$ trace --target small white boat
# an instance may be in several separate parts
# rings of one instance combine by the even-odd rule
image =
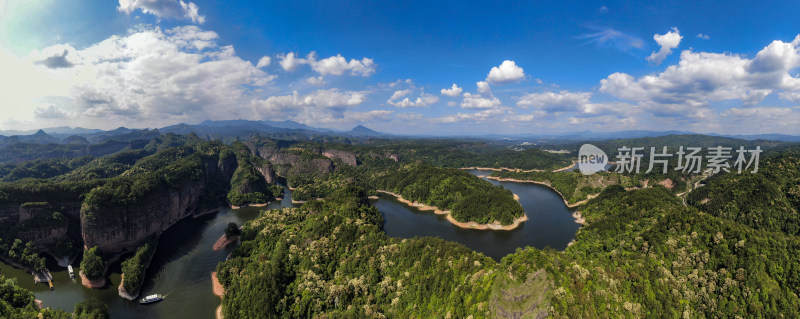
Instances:
[[[140,304],[148,304],[158,302],[163,300],[164,299],[162,295],[158,294],[153,294],[145,297],[140,300]]]
[[[74,279],[75,277],[74,271],[72,266],[70,265],[68,265],[68,272],[71,279]]]

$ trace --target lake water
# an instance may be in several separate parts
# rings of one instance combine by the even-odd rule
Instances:
[[[565,249],[570,241],[574,239],[579,226],[575,222],[571,211],[564,203],[559,194],[546,186],[530,183],[504,182],[483,178],[495,185],[501,185],[520,197],[520,202],[529,219],[512,231],[473,230],[457,227],[447,221],[443,215],[437,215],[430,211],[421,211],[398,201],[391,196],[385,194],[372,203],[384,214],[384,229],[388,235],[406,238],[417,236],[437,236],[447,240],[456,241],[497,260],[521,247],[529,246],[540,248],[550,247],[559,250]],[[468,170],[472,174],[478,176],[488,176],[491,171],[483,170]]]
[[[111,266],[110,285],[103,289],[89,289],[81,285],[79,280],[70,280],[66,269],[53,265],[49,267],[54,278],[55,290],[51,291],[46,284],[34,284],[31,275],[0,262],[0,272],[8,277],[16,277],[22,287],[32,290],[46,307],[58,308],[71,312],[75,304],[90,297],[95,297],[108,304],[112,318],[189,318],[193,319],[214,318],[214,312],[220,301],[212,292],[210,273],[215,270],[218,263],[226,258],[233,248],[229,247],[220,251],[212,251],[213,244],[223,233],[228,223],[234,222],[239,225],[258,216],[259,211],[266,207],[248,207],[236,210],[224,208],[213,214],[181,221],[162,234],[155,254],[150,266],[147,270],[141,296],[156,293],[165,295],[165,301],[149,305],[141,305],[136,301],[128,301],[118,296],[117,289],[120,282],[119,262]],[[452,225],[443,217],[428,211],[420,211],[385,195],[372,202],[385,217],[384,229],[389,235],[407,238],[418,236],[436,236],[461,243],[497,260],[521,247],[530,246],[538,248],[550,247],[561,250],[573,239],[578,227],[559,195],[548,187],[529,183],[500,182],[486,179],[493,184],[501,185],[519,196],[521,205],[530,219],[513,231],[487,231],[464,229]],[[270,204],[266,209],[272,209],[292,206],[290,189],[286,189],[283,201]],[[472,175],[487,176],[490,171],[471,170]],[[73,266],[78,269],[77,261]]]

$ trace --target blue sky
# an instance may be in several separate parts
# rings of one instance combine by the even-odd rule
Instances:
[[[319,127],[346,129],[359,124],[392,133],[474,134],[557,133],[588,130],[611,131],[632,129],[671,130],[743,134],[778,132],[800,134],[799,24],[800,2],[757,4],[742,2],[664,3],[648,4],[621,2],[522,2],[514,3],[405,1],[401,2],[291,1],[276,2],[179,0],[59,1],[6,0],[0,3],[0,85],[1,130],[65,125],[102,128],[163,126],[181,122],[197,123],[207,119],[247,119],[292,120]]]

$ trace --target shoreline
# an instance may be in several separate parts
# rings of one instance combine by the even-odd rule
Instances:
[[[575,223],[586,226],[586,221],[585,219],[580,212],[576,210],[576,211],[572,213],[573,218],[575,219]]]
[[[294,200],[293,198],[292,203],[293,204],[303,204],[308,201],[306,200]],[[321,201],[325,199],[323,198],[318,198],[320,197],[312,199],[313,200]]]
[[[34,280],[34,284],[43,283],[47,283],[54,278],[51,276],[49,269],[45,268],[45,270],[41,272],[37,272],[33,270],[23,266],[15,261],[9,259],[4,256],[0,256],[0,261],[14,268],[22,270],[22,271],[30,273]]]
[[[498,168],[478,167],[465,167],[459,169],[464,170],[483,170],[502,171],[523,172],[543,172],[546,170],[538,169],[533,169],[527,170],[512,168],[502,167]]]
[[[513,182],[522,183],[532,183],[541,185],[546,186],[557,193],[562,199],[565,205],[569,208],[576,208],[581,205],[587,202],[591,199],[599,195],[600,194],[593,194],[587,195],[587,198],[573,204],[569,204],[561,192],[554,188],[548,183],[544,182],[529,180],[523,180],[508,178],[501,178],[493,176],[489,176],[486,178],[501,181]],[[587,225],[586,220],[582,215],[578,209],[571,213],[574,219],[575,223],[579,224],[583,226]]]
[[[123,298],[128,300],[133,301],[138,297],[139,293],[139,291],[137,291],[135,295],[127,291],[124,287],[124,272],[121,276],[120,284],[118,286],[118,295]]]
[[[383,190],[378,190],[378,192],[393,196],[399,201],[405,204],[420,210],[432,211],[438,215],[446,215],[446,220],[455,226],[466,229],[487,230],[511,230],[515,229],[521,225],[521,223],[528,220],[527,214],[524,213],[522,217],[516,218],[510,225],[503,225],[498,222],[494,222],[489,224],[479,224],[473,221],[467,222],[461,222],[452,217],[451,212],[442,210],[437,207],[414,202],[412,202],[404,198],[399,194]],[[513,194],[515,200],[519,200],[519,195]]]
[[[269,200],[267,203],[247,204],[242,206],[230,205],[230,208],[233,209],[239,209],[247,207],[264,207],[272,203]]]
[[[224,288],[219,281],[217,276],[217,272],[215,271],[211,273],[212,283],[212,293],[221,299],[225,298],[223,297],[225,292]],[[216,308],[215,315],[217,319],[223,319],[222,308],[222,303]]]
[[[88,288],[97,289],[102,288],[106,286],[107,282],[106,278],[104,276],[98,279],[92,280],[85,276],[82,270],[78,272],[81,279],[81,284],[86,287]]]
[[[212,248],[213,251],[218,251],[239,240],[240,236],[238,235],[233,236],[229,238],[224,234],[222,234],[215,243]]]
[[[579,163],[577,161],[573,161],[571,165],[569,166],[554,170],[551,172],[558,172],[567,171],[571,169],[569,168],[578,168],[575,166]]]
[[[545,182],[530,180],[524,180],[509,178],[503,178],[492,176],[487,176],[486,178],[495,180],[500,181],[522,183],[532,183],[546,186],[560,195],[565,205],[569,208],[575,208],[582,204],[586,203],[590,199],[595,197],[600,193],[587,195],[587,199],[582,200],[575,203],[571,204],[567,201],[562,193],[558,190],[551,186],[550,182]]]

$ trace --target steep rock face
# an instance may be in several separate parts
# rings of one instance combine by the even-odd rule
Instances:
[[[57,228],[40,228],[21,231],[16,233],[16,237],[24,241],[30,241],[34,243],[37,247],[44,247],[51,245],[55,243],[60,239],[67,235],[67,227],[59,227]]]
[[[267,163],[265,163],[265,164],[257,166],[255,166],[256,170],[264,177],[265,181],[269,184],[274,184],[276,181],[276,173],[274,169],[271,164]]]
[[[289,175],[298,174],[298,175],[307,174],[325,174],[333,172],[334,167],[332,161],[328,159],[311,159],[311,160],[299,162],[292,166],[292,167],[289,171]]]
[[[0,206],[0,225],[10,225],[19,222],[20,214],[20,206],[15,204],[4,205]]]
[[[321,154],[331,159],[339,159],[343,162],[348,165],[355,166],[357,165],[357,159],[354,153],[349,151],[335,150],[331,149],[329,150],[322,150]]]
[[[3,228],[7,226],[29,220],[38,213],[43,212],[50,213],[58,211],[65,215],[79,219],[81,203],[77,201],[72,202],[56,202],[51,204],[52,208],[27,207],[23,207],[19,204],[10,204],[0,205],[0,228]]]
[[[277,153],[277,147],[270,145],[265,145],[257,146],[251,142],[243,142],[248,148],[252,154],[260,157],[265,159],[269,159],[272,156]]]
[[[218,173],[226,180],[230,180],[234,173],[238,165],[237,161],[235,156],[231,156],[226,158],[221,158],[217,164],[217,167],[213,167],[213,165],[206,165],[207,173],[214,175],[214,174]]]
[[[240,194],[244,194],[258,192],[264,193],[266,189],[267,185],[264,179],[259,178],[250,181],[242,183],[239,185],[234,187],[233,191],[234,190],[240,193]]]
[[[159,234],[184,217],[205,213],[201,208],[201,198],[206,192],[205,180],[183,180],[174,188],[153,192],[137,205],[124,207],[91,207],[84,205],[81,212],[81,232],[86,247],[98,246],[101,251],[117,253],[121,253],[135,250],[145,239],[154,234]]]
[[[280,153],[276,153],[278,154],[274,154],[268,158],[269,161],[277,165],[281,165],[285,164],[294,165],[300,160],[300,156],[299,155]]]
[[[123,207],[91,207],[84,203],[80,209],[81,231],[85,247],[98,246],[101,251],[108,252],[117,255],[134,250],[150,236],[161,233],[181,219],[190,216],[197,216],[218,210],[219,205],[218,198],[213,198],[217,193],[220,183],[228,183],[236,164],[235,156],[232,162],[229,160],[215,161],[206,160],[203,164],[204,175],[194,179],[186,178],[176,183],[171,187],[166,187],[152,192],[137,204]]]
[[[255,155],[265,159],[269,159],[276,154],[277,154],[277,148],[273,146],[263,146],[259,147],[253,146],[248,145],[248,148],[250,148],[251,152]]]
[[[51,204],[54,208],[54,210],[60,212],[65,215],[76,219],[80,219],[80,215],[81,201],[69,201],[67,202],[52,202]]]
[[[47,214],[53,212],[53,208],[49,204],[32,206],[26,205],[31,203],[26,203],[21,205],[19,209],[19,222],[23,222],[28,220],[39,214],[43,213]]]

